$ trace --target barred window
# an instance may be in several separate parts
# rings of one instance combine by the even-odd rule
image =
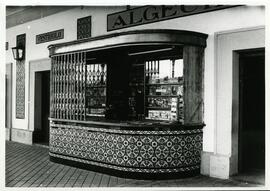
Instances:
[[[87,17],[81,18],[77,20],[77,39],[80,40],[78,39],[90,38],[91,36],[91,16],[89,16]]]

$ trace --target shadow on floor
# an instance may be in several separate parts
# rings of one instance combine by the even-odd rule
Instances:
[[[261,184],[261,185],[265,185],[265,171],[263,170],[248,170],[250,171],[240,173],[231,177],[234,180],[250,183]]]

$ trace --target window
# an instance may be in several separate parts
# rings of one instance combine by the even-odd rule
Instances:
[[[193,32],[168,30],[144,30],[140,31],[126,32],[113,35],[98,37],[84,41],[77,41],[75,46],[66,43],[50,46],[50,55],[52,60],[51,79],[51,118],[68,121],[68,120],[85,121],[97,120],[100,121],[107,120],[114,122],[142,121],[142,123],[155,125],[172,124],[180,123],[184,125],[193,125],[202,124],[203,120],[203,87],[204,51],[207,35]],[[156,34],[153,37],[150,33]]]
[[[82,39],[91,37],[91,16],[89,16],[87,17],[81,18],[77,20],[77,39]]]
[[[165,60],[153,60],[145,62],[146,71],[145,69],[146,81],[146,119],[165,120],[176,121],[183,122],[183,59],[167,59]]]
[[[129,114],[130,118],[137,119],[163,120],[170,121],[174,121],[183,122],[183,59],[178,58],[176,59],[170,59],[166,59],[148,60],[138,64],[138,63],[131,65],[130,80],[129,87],[130,85],[129,102]]]
[[[102,63],[103,64],[88,64],[86,68],[87,71],[86,76],[86,105],[86,115],[89,116],[94,116],[103,117],[105,116],[106,102],[106,88],[107,72],[107,68],[106,64]]]

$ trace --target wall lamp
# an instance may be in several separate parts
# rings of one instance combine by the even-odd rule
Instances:
[[[24,59],[25,49],[24,47],[18,46],[17,47],[13,47],[12,50],[13,54],[13,58],[18,61],[20,61]]]

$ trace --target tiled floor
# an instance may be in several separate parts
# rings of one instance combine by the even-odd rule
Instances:
[[[152,181],[150,180],[138,180],[121,178],[117,177],[85,170],[72,167],[55,163],[49,161],[48,148],[34,145],[26,145],[8,141],[6,143],[6,186],[9,187],[254,187],[258,187],[263,185],[249,183],[237,180],[224,180],[212,178],[200,175],[191,178],[167,180]]]

